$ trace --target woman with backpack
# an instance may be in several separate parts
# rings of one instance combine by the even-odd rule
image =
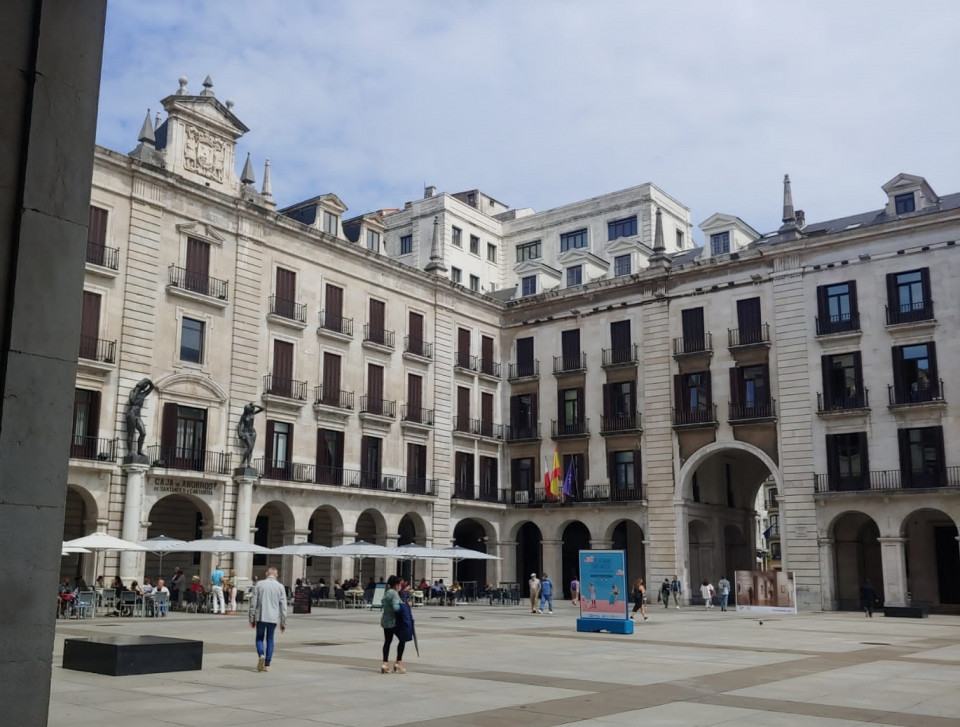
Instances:
[[[644,620],[648,620],[645,610],[645,588],[643,578],[638,578],[634,584],[632,595],[634,606],[630,618],[632,621],[636,613],[639,611]]]

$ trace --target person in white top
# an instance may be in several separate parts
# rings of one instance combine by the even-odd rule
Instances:
[[[709,609],[713,607],[713,598],[715,590],[709,580],[704,580],[700,588],[702,597],[704,601],[704,608]]]
[[[155,610],[155,615],[159,614],[163,618],[166,614],[167,607],[170,597],[170,592],[163,579],[158,579],[157,585],[154,590]],[[157,597],[162,595],[166,597],[162,598]]]

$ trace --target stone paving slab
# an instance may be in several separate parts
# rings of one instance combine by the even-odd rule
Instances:
[[[147,634],[204,640],[204,665],[202,671],[116,677],[53,668],[50,726],[92,727],[148,714],[151,725],[282,725],[286,727],[412,725],[419,727],[552,727],[556,725],[689,725],[852,727],[862,725],[908,727],[960,727],[960,617],[935,616],[922,620],[864,618],[858,613],[805,614],[768,618],[696,609],[651,609],[652,620],[637,624],[633,636],[575,632],[576,609],[561,603],[554,617],[530,615],[523,607],[466,606],[454,609],[424,607],[415,610],[421,657],[408,644],[405,675],[379,673],[381,637],[378,612],[325,609],[291,617],[286,634],[280,635],[271,673],[257,673],[252,631],[243,617],[171,613],[166,619],[102,619],[58,622],[54,664],[61,664],[64,638],[113,634]]]

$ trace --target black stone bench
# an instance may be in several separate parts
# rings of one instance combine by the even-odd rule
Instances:
[[[62,668],[116,676],[198,670],[202,668],[203,641],[153,636],[121,636],[65,639]]]
[[[929,617],[929,608],[925,606],[883,606],[883,612],[885,617],[924,618]]]

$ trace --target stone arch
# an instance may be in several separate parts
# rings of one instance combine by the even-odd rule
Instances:
[[[879,542],[880,530],[876,521],[869,514],[856,510],[847,510],[832,519],[828,526],[828,535],[833,541],[836,605],[839,610],[860,610],[859,587],[868,577],[874,585],[878,596],[883,600],[883,569],[881,559],[881,550]]]
[[[385,516],[378,510],[374,508],[367,508],[358,515],[354,529],[357,535],[357,540],[361,540],[382,545],[386,545],[386,539],[389,533],[389,528]]]
[[[591,549],[592,536],[588,525],[579,519],[568,519],[561,524],[560,529],[561,551],[561,569],[559,591],[563,593],[564,598],[570,598],[570,582],[575,578],[579,580],[580,563],[579,558],[579,551]]]
[[[935,611],[960,613],[960,586],[957,582],[957,575],[960,571],[960,545],[957,541],[958,531],[956,522],[940,508],[924,507],[915,509],[904,517],[900,525],[901,534],[906,541],[904,545],[905,572],[909,574],[906,587],[909,594],[908,603],[931,606]]]
[[[473,517],[467,517],[459,520],[453,528],[454,544],[458,546],[486,553],[488,549],[488,542],[493,543],[496,539],[496,532],[492,524],[483,518]],[[493,571],[487,568],[491,561],[481,560],[463,560],[453,563],[454,579],[461,582],[464,588],[464,593],[467,598],[475,598],[476,594],[482,590],[488,581],[488,573]]]
[[[66,496],[62,537],[64,541],[75,539],[96,532],[99,510],[96,499],[90,491],[80,485],[68,484]],[[93,573],[94,561],[92,554],[78,554],[63,556],[60,563],[60,577],[68,577],[72,579],[82,577],[91,584],[98,574]]]
[[[214,400],[223,405],[228,401],[228,395],[218,384],[207,376],[191,372],[182,372],[169,375],[156,381],[157,389],[160,393],[173,393],[195,399]]]
[[[331,547],[338,544],[343,531],[343,519],[341,513],[331,505],[323,505],[314,509],[307,520],[308,541],[320,545]],[[311,583],[319,585],[322,579],[323,583],[331,592],[334,581],[339,577],[340,573],[334,558],[326,557],[312,557],[306,559],[305,566],[306,576]]]
[[[254,543],[267,548],[277,548],[286,544],[287,533],[294,530],[296,521],[294,514],[290,507],[283,501],[276,499],[272,499],[260,505],[254,515],[256,531],[254,535]],[[253,559],[254,568],[267,567],[275,567],[281,572],[281,580],[292,583],[293,574],[286,571],[294,569],[293,556],[287,556],[286,569],[284,561],[285,556],[277,555],[254,554]]]
[[[541,529],[534,521],[528,519],[517,523],[513,530],[516,543],[516,574],[521,590],[524,594],[529,595],[529,589],[528,582],[530,573],[534,572],[538,574],[543,571],[542,543],[543,537]]]
[[[713,443],[704,446],[697,450],[682,466],[678,477],[674,495],[674,503],[680,503],[685,499],[689,499],[693,475],[702,464],[712,457],[730,450],[739,451],[752,455],[765,465],[776,484],[778,496],[782,498],[783,492],[783,479],[778,467],[774,461],[762,450],[757,447],[746,442],[733,440]]]
[[[213,534],[216,520],[215,509],[201,497],[184,493],[171,493],[158,498],[150,505],[146,519],[149,523],[145,535],[147,539],[163,535],[184,540],[192,540],[202,538]],[[180,567],[189,581],[192,575],[198,575],[206,582],[205,565],[200,555],[192,552],[165,553],[162,561],[158,554],[147,552],[144,561],[144,573],[152,578],[162,575],[169,580],[175,568]]]

